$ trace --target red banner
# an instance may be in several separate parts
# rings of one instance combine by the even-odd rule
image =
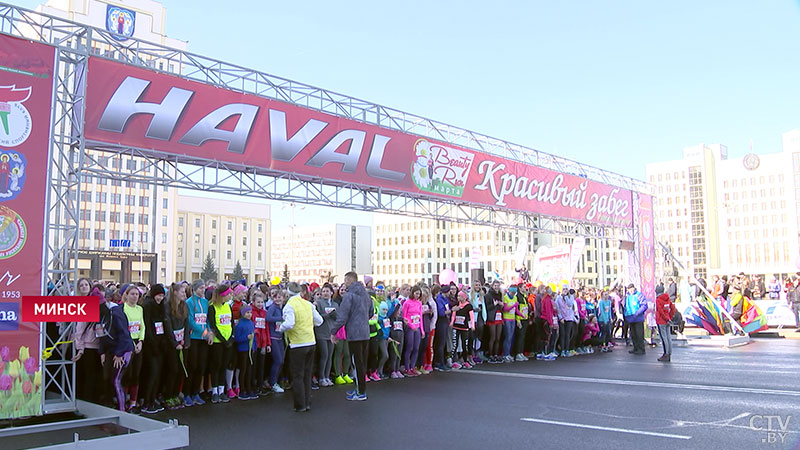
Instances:
[[[632,227],[632,192],[575,176],[516,162],[409,134],[376,126],[265,98],[236,92],[98,58],[90,58],[88,72],[85,135],[90,140],[243,165],[332,182],[345,182],[397,192],[413,193],[576,220]]]
[[[54,47],[0,35],[0,418],[12,418],[41,414],[40,324],[35,322],[21,322],[20,303],[23,295],[41,295],[44,221],[48,169],[51,110],[55,54]]]

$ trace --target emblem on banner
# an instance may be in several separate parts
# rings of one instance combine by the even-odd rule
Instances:
[[[412,177],[417,187],[423,191],[455,197],[462,197],[465,185],[474,157],[472,153],[448,147],[422,139],[418,139],[415,144],[415,161],[411,164]]]
[[[23,188],[25,181],[25,174],[26,162],[24,156],[18,152],[7,150],[0,148],[0,202],[16,198]]]
[[[17,254],[23,247],[27,238],[27,232],[25,224],[21,217],[13,210],[4,206],[0,206],[0,259],[7,259]]]
[[[113,37],[118,40],[123,41],[133,36],[135,28],[135,12],[118,6],[107,5],[106,21],[106,29],[113,33],[117,33]]]
[[[9,86],[0,86],[0,145],[8,147],[15,147],[22,144],[30,136],[32,125],[32,120],[29,111],[24,107],[23,103],[30,98],[31,92],[31,87],[21,88],[20,89],[13,85]]]

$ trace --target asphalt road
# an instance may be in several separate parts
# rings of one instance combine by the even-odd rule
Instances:
[[[672,364],[657,363],[658,351],[650,351],[644,356],[629,355],[624,348],[610,354],[585,355],[552,362],[536,361],[497,365],[482,365],[475,369],[400,380],[388,380],[369,384],[367,402],[349,402],[344,399],[346,387],[324,388],[314,393],[312,412],[296,413],[291,410],[291,392],[257,400],[166,411],[151,417],[165,421],[173,417],[190,427],[191,449],[329,449],[366,450],[405,448],[423,449],[636,448],[768,449],[800,448],[800,341],[764,339],[736,349],[675,348]],[[768,431],[771,420],[773,435]]]

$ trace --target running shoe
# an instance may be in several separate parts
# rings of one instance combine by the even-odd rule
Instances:
[[[237,396],[237,398],[240,400],[251,400],[252,398],[246,393],[242,393]]]
[[[193,402],[192,396],[186,395],[188,396],[185,396],[183,401],[185,406],[188,407],[190,407],[194,405],[194,400]]]
[[[206,402],[198,395],[200,394],[195,394],[195,395],[191,397],[194,404],[195,405],[204,405]]]
[[[285,392],[283,388],[278,384],[277,383],[272,386],[272,391],[276,393],[283,393]]]
[[[146,414],[155,414],[164,410],[163,408],[153,403],[142,408],[141,411],[142,412]]]
[[[229,397],[225,394],[221,394],[220,397],[220,402],[225,403],[227,403],[231,401],[231,398]]]
[[[543,357],[544,362],[545,361],[554,361],[558,358],[554,355],[552,354],[548,354]]]
[[[216,393],[212,394],[211,403],[215,404],[220,403],[220,395]]]
[[[354,400],[354,399],[358,394],[357,390],[352,390],[347,392],[346,397],[347,400]]]
[[[336,376],[335,383],[336,385],[340,385],[347,384],[347,383],[341,375],[337,377]]]
[[[347,374],[343,375],[343,377],[344,381],[348,384],[350,384],[354,383],[354,380],[348,375],[350,374]]]
[[[312,390],[319,390],[320,386],[318,382],[312,382],[311,387]]]
[[[465,362],[462,367],[462,368],[466,369],[470,369],[474,367],[468,362]]]
[[[451,368],[454,370],[458,370],[462,368],[462,365],[460,363],[456,362],[454,362]]]
[[[227,397],[229,398],[233,398],[237,397],[238,393],[237,395],[236,390],[232,389],[228,389],[227,393]]]
[[[381,379],[377,372],[374,372],[368,376],[373,381],[380,381]]]

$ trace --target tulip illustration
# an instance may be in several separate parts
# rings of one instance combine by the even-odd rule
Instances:
[[[4,375],[0,375],[0,390],[5,391],[9,391],[11,388],[13,383],[13,379],[10,375],[6,374],[2,374]]]
[[[22,390],[24,394],[31,394],[31,393],[33,389],[33,384],[28,380],[27,380],[23,383],[22,388]]]
[[[24,368],[26,372],[30,375],[34,374],[34,372],[38,371],[38,361],[34,358],[28,358],[24,360]]]
[[[42,385],[42,373],[41,371],[37,371],[34,376],[34,385],[37,386],[37,387]]]
[[[18,360],[23,361],[27,360],[30,356],[29,348],[25,346],[21,346],[19,350],[19,355]]]
[[[8,365],[8,373],[11,377],[15,378],[19,377],[20,371],[20,364],[18,360],[13,360],[15,361],[11,361]]]
[[[0,359],[5,362],[9,361],[10,359],[10,351],[9,347],[5,346],[3,346],[0,350]]]

